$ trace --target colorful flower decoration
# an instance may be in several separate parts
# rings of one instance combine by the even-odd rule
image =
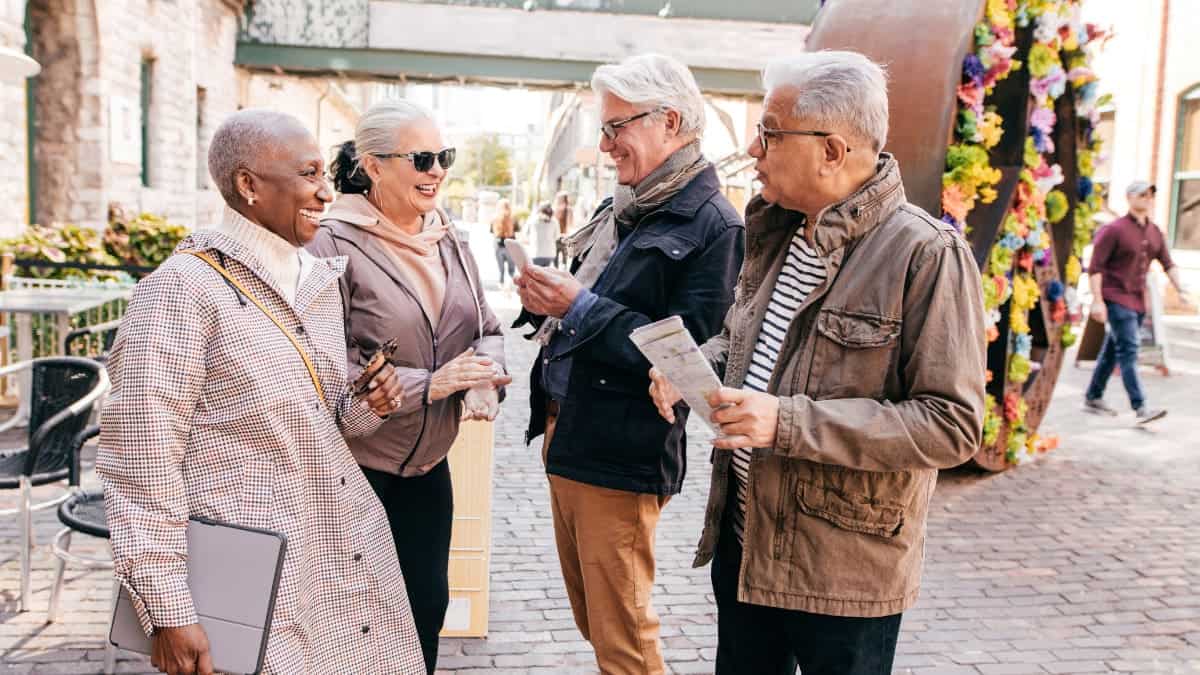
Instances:
[[[1032,339],[1029,314],[1041,300],[1055,326],[1061,325],[1060,341],[1067,347],[1077,339],[1069,320],[1079,315],[1075,287],[1081,275],[1080,258],[1094,231],[1093,215],[1101,208],[1101,198],[1092,181],[1100,141],[1093,132],[1106,98],[1100,97],[1089,49],[1105,40],[1104,32],[1081,20],[1080,0],[987,0],[983,19],[975,26],[974,48],[964,59],[961,83],[956,92],[958,104],[954,141],[948,150],[942,190],[942,219],[962,231],[977,204],[994,202],[1001,173],[990,164],[989,152],[1003,138],[1004,122],[990,98],[996,84],[1021,67],[1027,68],[1030,80],[1029,134],[1025,139],[1022,168],[1011,207],[981,271],[989,342],[1000,338],[999,323],[1007,315],[1010,336],[1007,381],[1016,384],[1025,382],[1040,365],[1032,360]],[[1002,405],[989,395],[984,425],[984,444],[993,446],[1007,429],[1004,451],[1009,462],[1019,463],[1058,445],[1055,437],[1041,439],[1024,424],[1027,407],[1017,386],[1005,393]],[[1071,87],[1083,143],[1077,149],[1077,184],[1064,187],[1064,169],[1055,162],[1056,101]],[[1067,285],[1053,278],[1042,289],[1037,279],[1039,269],[1052,265],[1050,226],[1064,221],[1072,216],[1075,235],[1063,274]],[[1023,63],[1015,59],[1017,30],[1031,30],[1033,41]]]

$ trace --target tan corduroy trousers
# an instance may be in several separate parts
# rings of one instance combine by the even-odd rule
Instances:
[[[669,497],[610,489],[577,482],[551,474],[549,480],[555,537],[563,577],[576,624],[584,638],[591,642],[603,675],[659,675],[665,670],[659,637],[660,621],[651,604],[655,567],[654,551],[655,533],[661,512]],[[548,416],[543,451],[544,457],[554,430],[555,417]]]

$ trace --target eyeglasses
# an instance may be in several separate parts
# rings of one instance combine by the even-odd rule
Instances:
[[[819,137],[828,137],[834,135],[834,132],[802,130],[792,130],[768,128],[764,126],[762,122],[758,122],[756,126],[757,134],[761,149],[764,154],[768,151],[768,138],[784,135],[812,136]],[[851,152],[851,148],[847,145],[846,152]]]
[[[422,172],[429,172],[433,167],[435,158],[443,170],[447,170],[454,164],[456,157],[456,148],[450,147],[437,152],[427,151],[400,153],[372,153],[376,157],[382,159],[402,158],[410,160],[417,171]]]
[[[606,122],[601,125],[601,134],[610,141],[615,141],[621,128],[632,122],[665,110],[661,107],[652,110],[640,113],[627,118],[611,122]]]

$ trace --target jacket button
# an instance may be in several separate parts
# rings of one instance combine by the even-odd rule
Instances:
[[[362,554],[360,553],[355,553],[353,557],[354,562],[358,562],[362,560]]]
[[[602,385],[606,385],[607,383],[606,379],[603,379],[603,378],[599,380],[599,383]]]
[[[679,255],[681,250],[675,249],[673,250],[672,251],[672,255]]]
[[[361,631],[364,635],[365,634],[369,633],[370,627],[365,625],[361,627]]]
[[[549,361],[549,359],[547,358],[543,358],[543,365],[548,365]]]
[[[570,335],[575,336],[576,334],[576,330],[574,329],[572,329],[569,331]]]
[[[344,476],[340,478],[340,483],[343,487],[346,483],[346,480]]]

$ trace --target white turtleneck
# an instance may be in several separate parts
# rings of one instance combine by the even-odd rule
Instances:
[[[300,285],[312,270],[316,259],[303,248],[294,246],[289,242],[266,228],[249,220],[231,208],[226,206],[222,221],[215,229],[244,246],[258,260],[280,289],[289,304],[293,304]]]

